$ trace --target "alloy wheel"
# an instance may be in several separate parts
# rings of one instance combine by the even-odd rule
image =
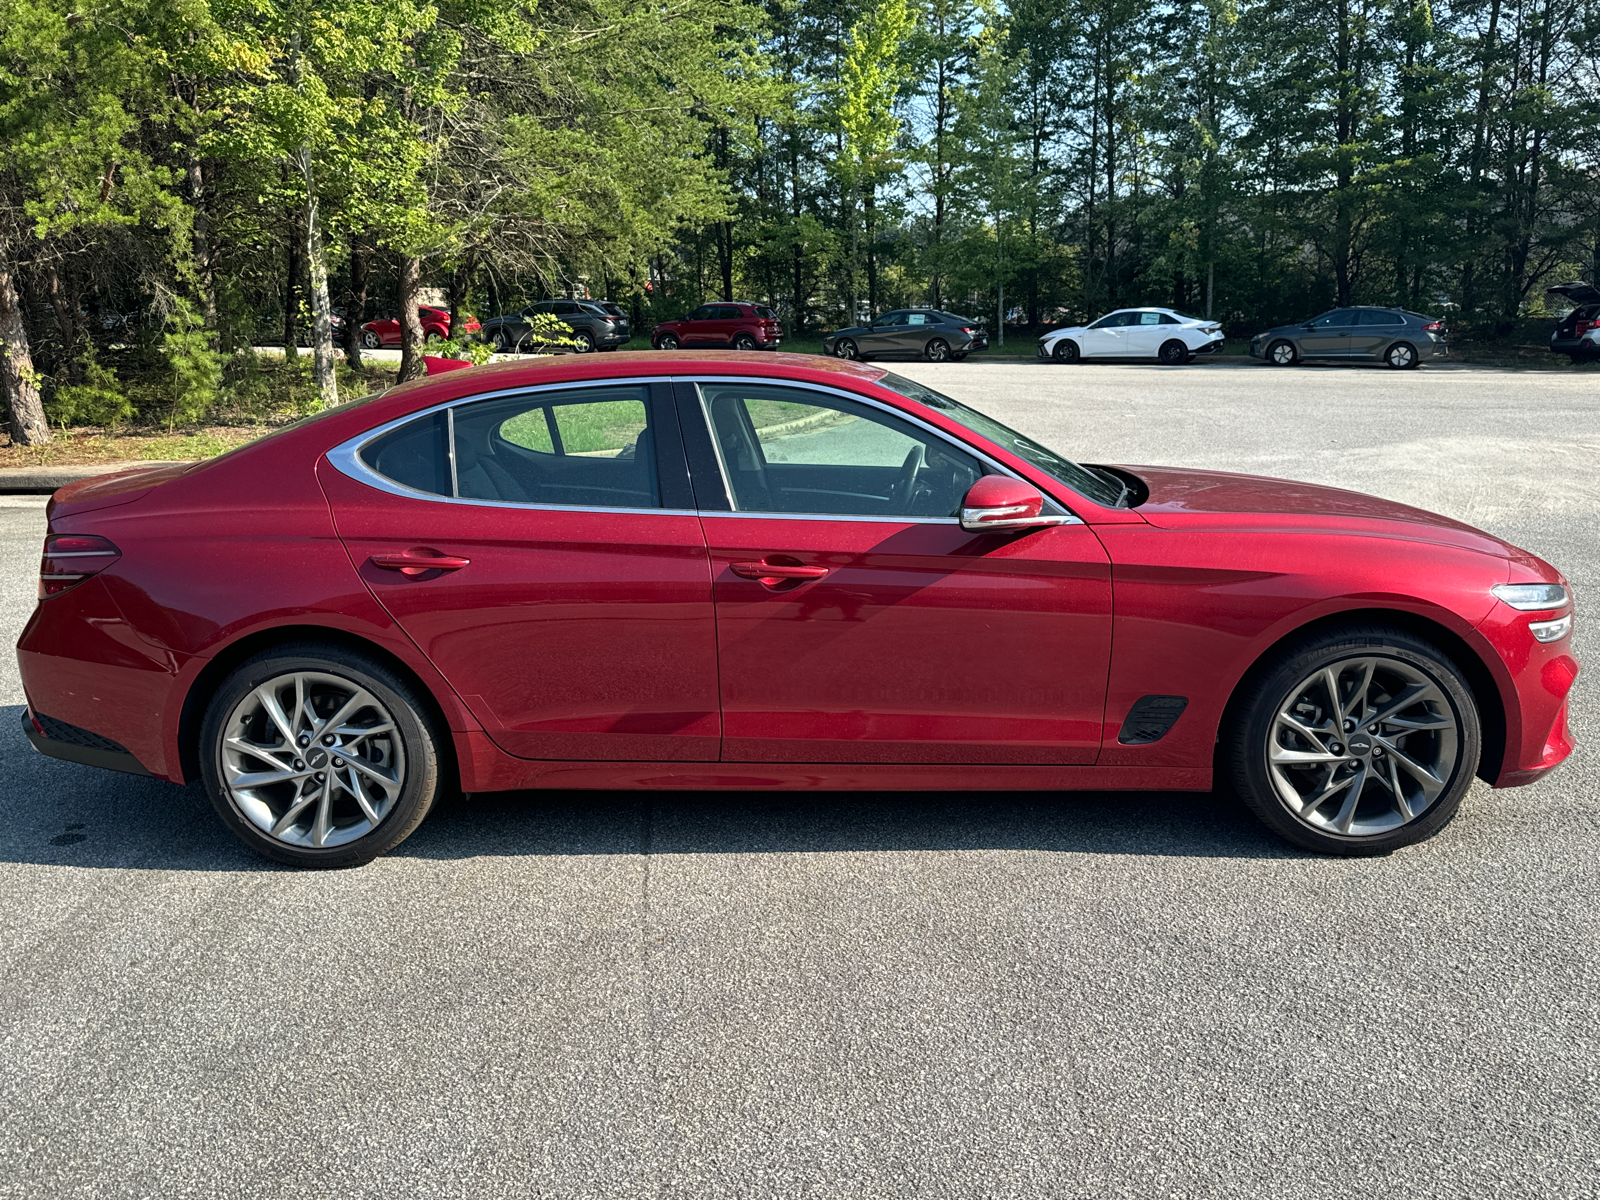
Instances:
[[[1390,366],[1397,369],[1406,369],[1414,365],[1416,361],[1416,353],[1413,347],[1406,343],[1398,343],[1389,349],[1386,357]]]
[[[1286,340],[1281,340],[1272,344],[1268,351],[1268,358],[1274,365],[1283,366],[1295,365],[1296,353],[1294,346]]]
[[[322,848],[339,846],[371,833],[388,817],[399,800],[406,781],[406,754],[394,717],[372,693],[349,680],[326,672],[296,671],[272,677],[246,694],[234,707],[224,724],[218,749],[220,777],[236,809],[266,835],[288,846]]]
[[[835,344],[834,351],[835,356],[842,359],[855,359],[857,355],[857,347],[851,339],[843,339]]]
[[[950,351],[948,344],[941,339],[934,339],[928,343],[925,353],[928,360],[936,362],[947,361]]]
[[[1291,689],[1273,719],[1265,750],[1268,778],[1287,810],[1312,830],[1357,838],[1385,835],[1424,816],[1450,785],[1460,758],[1461,727],[1453,706],[1438,682],[1412,664],[1390,657],[1364,656],[1340,659],[1312,673]]]

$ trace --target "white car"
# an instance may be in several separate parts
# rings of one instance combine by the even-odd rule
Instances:
[[[1219,351],[1223,345],[1221,326],[1213,321],[1190,317],[1172,310],[1159,308],[1118,309],[1087,325],[1054,330],[1040,338],[1038,352],[1041,358],[1062,362],[1073,362],[1089,358],[1147,358],[1174,365],[1187,363],[1194,355]]]

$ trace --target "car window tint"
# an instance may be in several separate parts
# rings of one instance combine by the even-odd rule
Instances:
[[[736,507],[740,511],[858,516],[949,517],[955,515],[969,487],[985,472],[976,458],[903,420],[865,404],[811,391],[770,385],[715,382],[700,385],[703,403],[729,479]]]
[[[1170,314],[1159,314],[1160,319],[1159,323],[1166,325],[1177,325],[1182,323],[1175,317]]]
[[[1343,309],[1345,310],[1336,310],[1318,317],[1311,323],[1318,328],[1326,328],[1347,326],[1354,323],[1355,310]]]
[[[746,315],[741,306],[735,305],[724,305],[720,311],[720,319],[730,320],[739,319]]]
[[[366,444],[360,451],[361,460],[376,473],[396,483],[420,492],[449,496],[451,491],[446,434],[446,417],[442,411],[410,422]]]
[[[765,320],[772,320],[776,319],[776,314],[772,309],[762,306],[755,307],[755,312],[758,317]]]
[[[871,324],[873,328],[884,328],[895,327],[905,324],[906,314],[902,312],[892,312],[883,315]]]
[[[457,494],[464,498],[520,503],[633,508],[660,507],[646,387],[639,385],[562,390],[465,404],[454,411]]]
[[[908,315],[907,323],[912,326],[922,326],[932,323],[928,315],[924,313],[912,313]]]
[[[691,313],[687,319],[693,321],[707,320],[711,319],[711,315],[714,311],[713,306],[707,305],[702,305]]]
[[[1139,325],[1156,325],[1161,323],[1161,314],[1153,312],[1142,312],[1137,315]]]
[[[1359,324],[1364,326],[1373,325],[1395,325],[1404,323],[1402,314],[1393,311],[1377,309],[1367,309],[1359,312]]]

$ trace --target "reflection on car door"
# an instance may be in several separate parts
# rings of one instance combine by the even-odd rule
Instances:
[[[1351,329],[1349,351],[1352,357],[1365,357],[1377,359],[1395,337],[1403,331],[1404,319],[1401,313],[1380,309],[1360,309],[1357,314],[1357,321]]]
[[[1108,557],[1086,525],[1068,524],[1017,537],[967,534],[953,517],[969,485],[987,469],[980,460],[913,422],[830,392],[771,384],[711,380],[677,387],[687,443],[710,462],[693,469],[713,570],[726,761],[1084,764],[1096,759],[1109,654],[1111,594]]]
[[[1127,345],[1126,353],[1133,356],[1146,357],[1156,357],[1162,343],[1170,333],[1176,334],[1176,330],[1164,329],[1161,324],[1161,314],[1156,312],[1140,312],[1131,315],[1132,323],[1126,327],[1125,337]]]
[[[1113,313],[1100,319],[1087,328],[1081,340],[1081,352],[1084,357],[1113,357],[1127,354],[1126,326],[1135,316],[1130,313]]]
[[[935,318],[924,312],[911,312],[906,315],[903,329],[899,332],[898,347],[900,353],[909,355],[922,356],[928,343],[938,333],[933,327],[936,323]]]
[[[859,352],[870,355],[887,355],[899,352],[898,337],[903,331],[906,314],[902,312],[891,312],[882,315],[870,324],[859,339]]]
[[[1316,318],[1310,323],[1312,327],[1298,338],[1302,354],[1319,357],[1344,357],[1349,354],[1355,314],[1352,309],[1333,310]]]
[[[501,750],[537,760],[716,760],[720,742],[713,610],[705,543],[689,492],[669,386],[595,384],[475,401],[412,420],[366,445],[359,458],[337,451],[318,468],[339,532],[367,588],[453,687]],[[429,559],[441,555],[457,561],[443,569],[427,568]]]

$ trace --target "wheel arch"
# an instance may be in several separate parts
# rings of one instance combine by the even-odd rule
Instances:
[[[1477,705],[1482,733],[1482,751],[1476,775],[1491,784],[1499,776],[1507,748],[1507,717],[1504,698],[1496,679],[1483,658],[1458,632],[1420,613],[1389,608],[1348,609],[1318,617],[1288,631],[1261,651],[1235,682],[1223,710],[1217,731],[1217,753],[1222,754],[1222,737],[1230,727],[1250,686],[1279,656],[1297,644],[1343,626],[1378,624],[1391,626],[1435,644],[1462,673]]]
[[[188,687],[179,714],[177,733],[181,781],[186,784],[200,778],[199,741],[207,704],[225,679],[238,665],[277,644],[314,642],[353,652],[376,660],[412,685],[429,709],[440,733],[440,753],[447,756],[448,770],[458,774],[452,730],[458,722],[453,723],[434,690],[403,658],[376,642],[357,634],[327,626],[293,624],[269,627],[245,634],[221,648],[205,664]]]

